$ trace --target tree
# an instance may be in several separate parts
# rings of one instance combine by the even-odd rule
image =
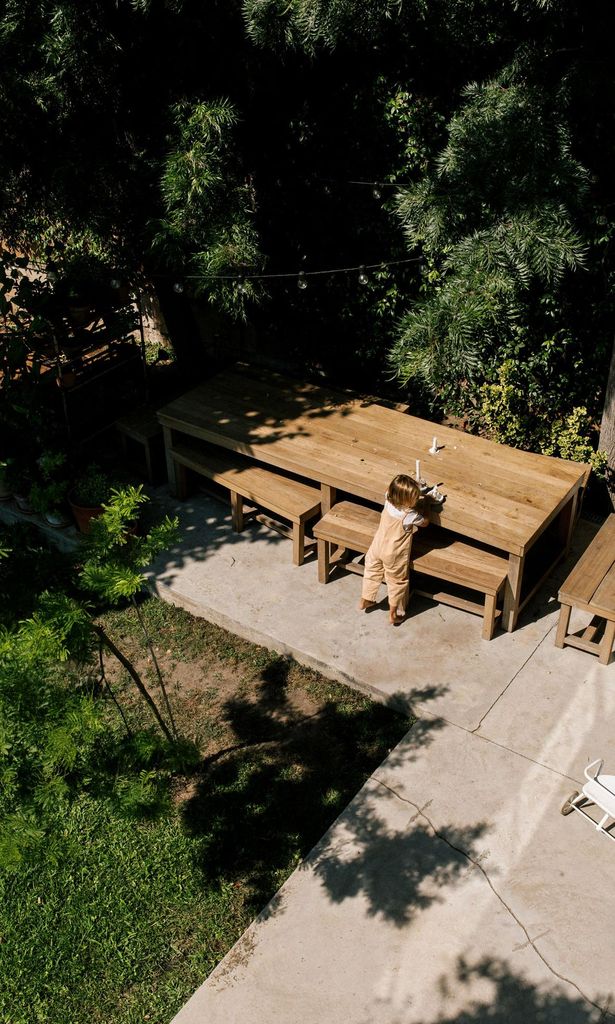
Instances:
[[[177,533],[178,521],[167,516],[142,536],[137,535],[136,524],[140,506],[148,500],[140,487],[130,486],[122,490],[116,490],[100,516],[91,522],[85,557],[79,576],[84,588],[106,603],[114,605],[129,600],[134,608],[156,673],[167,717],[166,721],[136,669],[100,624],[90,619],[92,629],[99,641],[125,668],[152,712],[166,739],[171,742],[179,739],[167,691],[151,638],[140,610],[138,598],[147,580],[142,571],[158,554],[172,543]]]

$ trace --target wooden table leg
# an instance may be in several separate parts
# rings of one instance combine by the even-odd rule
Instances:
[[[573,496],[567,504],[562,510],[559,517],[558,526],[559,537],[564,549],[566,556],[569,551],[572,539],[574,529],[577,519],[577,510],[581,492],[577,490]]]
[[[519,612],[524,557],[510,553],[509,558],[509,568],[504,590],[504,601],[502,617],[502,628],[509,632],[515,629]]]
[[[322,515],[326,514],[336,502],[336,489],[329,485],[321,484],[321,511]]]
[[[171,428],[163,426],[163,433],[167,471],[168,485],[171,495],[177,496],[177,485],[174,460],[171,455],[171,451],[173,442],[172,432]]]

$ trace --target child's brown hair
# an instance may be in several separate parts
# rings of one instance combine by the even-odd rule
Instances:
[[[387,496],[388,501],[396,508],[400,510],[411,509],[415,507],[420,497],[420,490],[418,485],[412,477],[402,474],[398,474],[391,482],[388,487]]]

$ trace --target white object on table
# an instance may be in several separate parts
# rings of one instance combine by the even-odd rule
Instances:
[[[438,437],[434,436],[432,442],[432,446],[429,450],[430,455],[431,454],[436,454],[438,453],[438,449],[437,438]]]
[[[417,482],[420,480],[420,461],[421,460],[417,459],[415,465],[415,478]]]

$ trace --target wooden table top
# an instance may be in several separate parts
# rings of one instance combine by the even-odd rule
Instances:
[[[439,483],[447,498],[440,512],[432,515],[432,520],[451,530],[513,554],[522,555],[590,474],[588,465],[525,452],[390,409],[371,400],[364,400],[274,375],[266,379],[254,379],[234,370],[215,376],[158,410],[159,421],[165,426],[255,458],[265,463],[380,504],[391,478],[402,472],[414,476],[416,458],[421,460],[421,475],[430,483]],[[428,454],[434,434],[438,440],[438,455]]]

